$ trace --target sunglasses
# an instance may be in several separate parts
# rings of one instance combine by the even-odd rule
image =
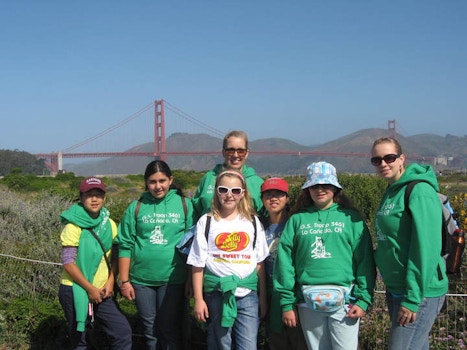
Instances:
[[[321,189],[326,190],[330,190],[334,189],[335,186],[334,186],[330,184],[315,184],[317,185],[310,186],[309,189],[313,190],[317,190],[321,188]]]
[[[282,198],[287,195],[287,193],[280,191],[267,191],[262,193],[262,197],[265,199],[267,199],[278,198],[276,199]]]
[[[371,163],[373,166],[377,166],[381,165],[383,160],[386,164],[390,164],[396,161],[400,156],[399,154],[388,154],[383,157],[373,157],[370,159]]]
[[[223,186],[218,186],[217,189],[217,193],[220,195],[226,195],[229,193],[233,195],[233,196],[237,196],[243,193],[244,189],[240,187],[233,187],[231,188]]]
[[[239,148],[238,149],[232,148],[224,148],[224,152],[229,156],[234,156],[236,152],[239,157],[243,157],[247,154],[248,150],[249,149],[245,149]]]

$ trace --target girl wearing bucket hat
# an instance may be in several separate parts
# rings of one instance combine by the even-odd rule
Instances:
[[[359,320],[364,314],[371,302],[375,280],[375,267],[373,259],[373,251],[370,233],[362,217],[345,194],[338,180],[335,167],[327,162],[317,162],[308,166],[306,181],[282,233],[278,249],[278,253],[274,268],[274,287],[280,295],[280,303],[282,310],[282,320],[286,326],[292,327],[297,326],[299,320],[309,349],[358,349],[358,340]]]

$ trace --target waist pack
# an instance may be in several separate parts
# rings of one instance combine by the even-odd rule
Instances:
[[[345,306],[349,299],[350,288],[343,287],[335,285],[303,285],[302,288],[302,292],[306,303],[308,307],[316,311],[325,312],[334,312]]]

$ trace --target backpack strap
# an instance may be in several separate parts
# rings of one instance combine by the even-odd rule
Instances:
[[[134,215],[135,221],[137,221],[138,214],[141,206],[141,198],[139,198],[136,204]]]
[[[253,250],[255,249],[256,245],[257,231],[257,227],[256,218],[253,214],[252,219],[253,219],[252,223],[254,228],[254,235],[253,246]]]
[[[106,251],[102,242],[96,233],[91,229],[87,229],[97,241],[99,244],[103,252],[103,256],[105,260],[108,270],[109,275],[110,275],[112,270],[111,268],[111,264],[106,254]]]
[[[208,241],[208,237],[210,229],[210,225],[212,216],[211,215],[207,215],[207,217],[205,227],[205,235],[206,241]]]
[[[184,214],[186,218],[187,215],[187,209],[186,198],[185,196],[181,196],[181,198]]]
[[[409,207],[409,199],[412,191],[414,187],[417,183],[422,182],[421,180],[416,180],[409,182],[406,186],[404,196],[404,210],[406,210],[409,215],[412,216],[412,214]]]

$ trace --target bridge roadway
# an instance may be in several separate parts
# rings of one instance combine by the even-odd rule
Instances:
[[[174,151],[160,152],[159,154],[152,152],[105,152],[83,153],[61,153],[61,158],[99,158],[122,157],[136,157],[134,156],[150,157],[163,155],[168,156],[183,156],[206,155],[220,155],[221,151],[219,150],[215,150],[213,151]],[[368,158],[372,155],[369,153],[341,152],[311,151],[307,151],[287,150],[283,151],[277,150],[272,151],[250,151],[250,154],[255,155],[279,155],[302,156],[322,156],[345,157],[353,157]],[[417,155],[409,155],[408,158],[412,160],[421,160],[425,161],[433,159],[433,157],[428,157]],[[36,154],[37,158],[49,159],[57,155],[55,152],[50,154]]]

